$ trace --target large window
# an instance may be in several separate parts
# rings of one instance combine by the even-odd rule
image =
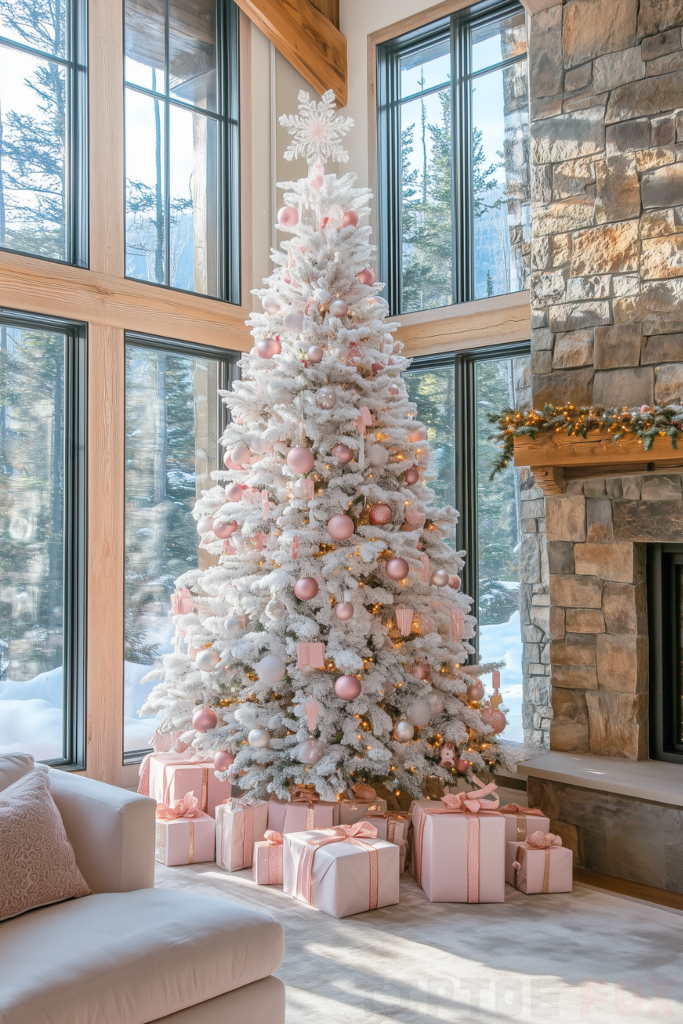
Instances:
[[[239,302],[238,85],[238,11],[232,0],[125,0],[125,67],[126,275],[146,281]]]
[[[378,47],[378,149],[380,232],[380,278],[387,282],[389,302],[393,313],[411,312],[520,290],[528,287],[530,232],[529,133],[525,13],[521,5],[479,4]]]
[[[0,753],[23,751],[53,763],[76,766],[84,764],[83,711],[85,576],[84,571],[85,523],[85,340],[81,331],[68,324],[3,315],[0,319],[0,583]]]
[[[87,180],[84,147],[86,105],[85,38],[82,0],[0,0],[0,247],[52,259],[86,265],[87,261]]]
[[[490,482],[491,469],[498,450],[490,438],[492,429],[487,416],[507,405],[524,406],[530,400],[529,358],[523,345],[459,356],[415,358],[410,370],[404,375],[410,397],[417,405],[419,419],[426,424],[436,461],[433,487],[440,502],[457,507],[461,515],[453,544],[467,552],[462,588],[474,599],[473,612],[479,620],[475,644],[480,662],[506,661],[502,676],[502,690],[509,710],[505,739],[523,742],[522,709],[523,689],[522,666],[522,633],[520,623],[521,584],[519,557],[521,534],[518,472],[511,466]]]
[[[154,719],[140,719],[137,714],[154,683],[141,685],[139,680],[160,663],[160,656],[171,651],[174,632],[170,601],[176,578],[190,569],[210,565],[208,553],[201,549],[192,511],[197,497],[213,485],[210,474],[219,468],[219,440],[224,424],[218,389],[227,389],[235,363],[225,351],[128,335],[126,345],[125,560],[124,741],[124,760],[136,760],[147,747],[154,725]]]

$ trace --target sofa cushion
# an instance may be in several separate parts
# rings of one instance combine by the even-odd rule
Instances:
[[[0,793],[30,771],[34,769],[34,759],[32,755],[22,753],[0,754]]]
[[[50,783],[47,773],[33,769],[0,793],[0,922],[34,908],[77,897],[88,896],[91,891],[78,868],[73,849],[68,839],[58,810],[50,793]]]
[[[85,899],[40,909],[0,924],[0,1020],[5,1024],[143,1024],[271,975],[281,963],[284,947],[282,927],[266,914],[239,904],[197,894],[161,889],[144,889],[131,892],[96,894]]]

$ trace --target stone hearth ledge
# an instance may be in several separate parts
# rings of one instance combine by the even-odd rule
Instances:
[[[528,778],[535,777],[590,789],[613,793],[672,806],[683,807],[683,764],[658,761],[630,761],[587,754],[575,754],[556,751],[548,751],[530,760],[517,765],[518,775]]]

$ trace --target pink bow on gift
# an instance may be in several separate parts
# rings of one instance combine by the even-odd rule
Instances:
[[[182,799],[175,802],[172,806],[162,803],[157,805],[156,815],[160,820],[167,821],[175,820],[183,817],[188,818],[196,818],[201,817],[203,813],[200,806],[199,801],[194,795],[194,791],[190,791]]]
[[[473,775],[473,781],[481,788],[470,791],[444,795],[442,801],[451,813],[478,813],[482,811],[489,811],[496,810],[499,805],[499,798],[495,794],[493,800],[483,800],[496,789],[496,783],[492,782],[485,786],[477,777]]]
[[[296,784],[291,792],[291,802],[305,802],[310,806],[311,804],[320,802],[320,796],[316,791],[308,789],[306,786]]]
[[[544,816],[543,812],[537,808],[529,808],[523,807],[515,803],[511,803],[499,808],[499,812],[505,814],[510,814],[532,816]]]
[[[527,836],[525,841],[528,846],[534,849],[548,849],[562,846],[562,840],[560,836],[550,833],[545,834],[539,830]]]
[[[313,882],[312,878],[313,862],[316,852],[321,846],[342,841],[349,841],[367,851],[370,858],[369,901],[369,909],[376,909],[378,901],[378,858],[377,849],[363,840],[368,839],[376,839],[378,835],[377,827],[366,821],[360,821],[352,825],[342,825],[316,831],[316,837],[308,840],[299,863],[297,874],[296,893],[297,897],[312,905],[312,894]]]
[[[284,840],[283,834],[273,830],[267,830],[264,834],[264,840],[271,846],[283,845]]]
[[[355,799],[359,800],[362,802],[373,802],[377,797],[376,790],[371,785],[363,783],[354,784],[352,788]]]

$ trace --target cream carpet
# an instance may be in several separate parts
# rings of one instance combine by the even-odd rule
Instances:
[[[200,892],[260,908],[280,920],[286,935],[286,957],[278,974],[287,986],[287,1024],[430,1024],[434,1021],[498,1024],[523,1020],[532,1024],[618,1024],[626,1020],[683,1023],[683,913],[578,885],[571,894],[528,897],[507,886],[505,904],[487,905],[430,904],[410,875],[402,876],[400,905],[337,921],[284,895],[280,887],[255,886],[250,871],[227,874],[212,863],[176,868],[157,865],[157,886]]]

